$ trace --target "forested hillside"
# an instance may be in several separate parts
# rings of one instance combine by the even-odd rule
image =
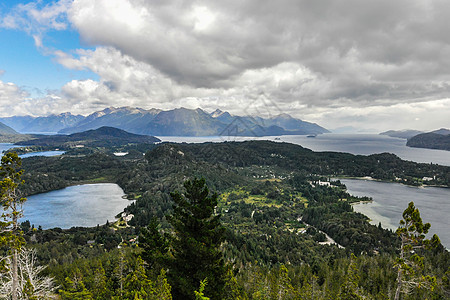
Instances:
[[[450,151],[450,135],[447,130],[446,134],[441,134],[432,132],[428,133],[423,133],[410,138],[407,142],[407,146],[419,148],[436,149],[445,150]]]
[[[134,202],[124,211],[133,218],[89,228],[56,229],[43,230],[28,222],[21,224],[27,246],[36,249],[39,263],[48,267],[43,274],[53,277],[59,288],[52,291],[63,299],[172,299],[199,299],[200,295],[214,299],[394,299],[398,278],[397,265],[403,242],[394,232],[369,224],[368,218],[352,211],[352,202],[371,199],[350,196],[335,176],[370,177],[382,180],[399,181],[414,185],[422,184],[422,177],[436,178],[430,184],[450,186],[450,168],[437,165],[406,162],[391,154],[364,156],[329,152],[317,153],[296,145],[261,141],[235,143],[173,144],[134,146],[124,158],[93,149],[85,149],[58,157],[36,157],[23,159],[25,185],[19,187],[27,195],[52,190],[79,183],[100,182],[116,182]],[[408,294],[402,292],[402,299],[444,299],[449,298],[450,254],[438,243],[415,252],[423,258],[423,267],[418,266],[415,274],[405,273],[404,278],[420,279],[422,275],[430,276],[432,283],[423,281],[419,290],[416,285]],[[199,257],[210,257],[203,263],[195,263]]]

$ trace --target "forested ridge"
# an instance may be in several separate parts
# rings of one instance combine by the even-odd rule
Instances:
[[[369,176],[376,179],[402,182],[413,185],[423,184],[422,177],[434,178],[429,184],[448,186],[450,181],[449,167],[403,161],[390,153],[365,156],[328,152],[317,153],[296,145],[261,141],[237,143],[173,144],[169,143],[137,147],[126,156],[119,157],[94,149],[85,149],[58,157],[36,157],[23,159],[25,185],[19,187],[27,195],[48,191],[83,182],[114,182],[119,184],[131,199],[137,200],[124,211],[134,217],[129,221],[124,220],[91,228],[54,229],[44,230],[25,222],[22,226],[27,247],[35,248],[40,264],[47,266],[43,275],[52,276],[59,287],[53,292],[63,299],[170,299],[169,293],[177,299],[184,299],[181,294],[189,290],[190,297],[209,297],[219,299],[394,299],[398,276],[395,267],[401,246],[400,240],[394,232],[369,224],[367,217],[354,212],[350,204],[355,201],[366,200],[349,195],[339,180],[329,178],[343,176],[360,177]],[[188,207],[192,201],[186,181],[197,182],[195,178],[204,178],[208,193],[210,215],[204,219],[216,218],[215,228],[221,228],[215,249],[219,251],[223,264],[222,275],[199,275],[197,283],[180,283],[175,272],[183,272],[186,262],[180,263],[176,242],[183,234],[176,229],[177,207]],[[424,266],[417,275],[435,276],[435,284],[430,288],[412,289],[409,294],[402,294],[402,299],[445,299],[449,297],[450,256],[440,244],[422,252]],[[326,243],[325,232],[337,243]],[[318,181],[330,182],[329,186],[321,186]],[[213,192],[218,192],[214,201]]]

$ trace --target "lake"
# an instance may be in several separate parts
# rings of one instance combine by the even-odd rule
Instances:
[[[46,157],[61,155],[65,153],[65,151],[44,151],[40,152],[32,152],[24,154],[18,155],[22,158],[24,158],[36,156],[48,156]]]
[[[430,234],[436,233],[440,238],[443,245],[450,250],[450,188],[426,187],[413,187],[400,184],[374,181],[370,180],[340,179],[340,181],[346,185],[349,193],[356,196],[368,196],[373,198],[373,202],[369,203],[362,203],[353,205],[354,210],[367,216],[371,219],[371,223],[377,226],[380,221],[383,227],[394,230],[399,227],[399,222],[402,218],[402,214],[412,200],[420,212],[423,222],[431,224]]]
[[[321,134],[314,138],[298,135],[288,135],[276,137],[275,136],[257,137],[224,137],[220,136],[212,137],[180,137],[166,136],[158,137],[164,142],[175,142],[179,143],[183,142],[192,143],[231,141],[260,140],[268,140],[280,142],[286,142],[296,144],[314,151],[326,151],[345,152],[360,155],[368,155],[386,152],[393,153],[405,160],[426,163],[433,163],[450,166],[450,151],[416,148],[407,147],[405,139],[394,138],[387,136],[375,134]]]
[[[36,195],[30,196],[24,205],[24,217],[21,221],[28,220],[37,227],[40,225],[45,229],[57,227],[64,228],[70,228],[74,226],[92,227],[98,224],[105,224],[107,220],[111,222],[115,220],[115,216],[131,203],[129,200],[121,198],[124,194],[123,190],[116,184],[106,183],[89,184],[73,186],[62,189]]]
[[[39,152],[33,152],[19,155],[19,157],[24,158],[36,156],[55,156],[60,155],[65,153],[65,151],[43,151]],[[17,147],[16,145],[9,143],[0,143],[0,155],[4,151],[8,150],[12,148]]]

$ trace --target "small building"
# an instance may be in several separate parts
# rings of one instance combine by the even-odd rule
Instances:
[[[323,182],[325,181],[320,181],[319,179],[318,184],[320,186],[331,186],[331,183],[327,181]]]

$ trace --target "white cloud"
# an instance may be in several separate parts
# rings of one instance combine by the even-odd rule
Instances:
[[[68,28],[68,24],[66,18],[65,19],[67,10],[72,4],[72,0],[60,0],[43,6],[41,1],[24,4],[19,4],[13,8],[11,12],[1,17],[0,28],[17,29],[24,30],[31,34],[34,33],[41,33],[51,29],[56,30],[64,30]]]
[[[337,128],[344,125],[362,129],[373,129],[377,132],[380,132],[391,129],[401,129],[434,130],[443,127],[448,127],[449,123],[448,118],[448,114],[450,110],[450,98],[436,100],[411,103],[401,103],[388,106],[382,105],[378,105],[363,107],[342,107],[331,110],[325,108],[318,110],[306,110],[304,116],[309,120],[318,122],[322,125],[329,128]]]
[[[295,63],[283,63],[274,67],[247,71],[225,84],[228,87],[216,88],[198,88],[178,83],[148,64],[136,60],[130,56],[121,54],[118,50],[110,47],[98,47],[95,51],[89,50],[79,50],[73,55],[60,51],[55,53],[57,62],[70,69],[83,70],[91,70],[100,76],[100,82],[88,81],[73,81],[65,85],[62,90],[65,95],[70,98],[77,98],[77,101],[89,101],[114,105],[124,105],[124,101],[129,105],[134,105],[146,108],[163,106],[167,108],[182,106],[193,108],[200,106],[210,110],[219,107],[237,113],[242,106],[263,94],[268,98],[277,100],[281,105],[287,104],[300,98],[322,93],[327,83],[307,69]],[[236,105],[236,101],[240,101],[242,105]]]
[[[29,95],[27,92],[21,89],[13,83],[8,82],[4,82],[0,80],[0,114],[10,114],[16,112],[20,112],[18,105],[11,105],[14,104],[18,104],[22,103],[26,100]],[[1,74],[3,72],[0,72],[0,76]]]

